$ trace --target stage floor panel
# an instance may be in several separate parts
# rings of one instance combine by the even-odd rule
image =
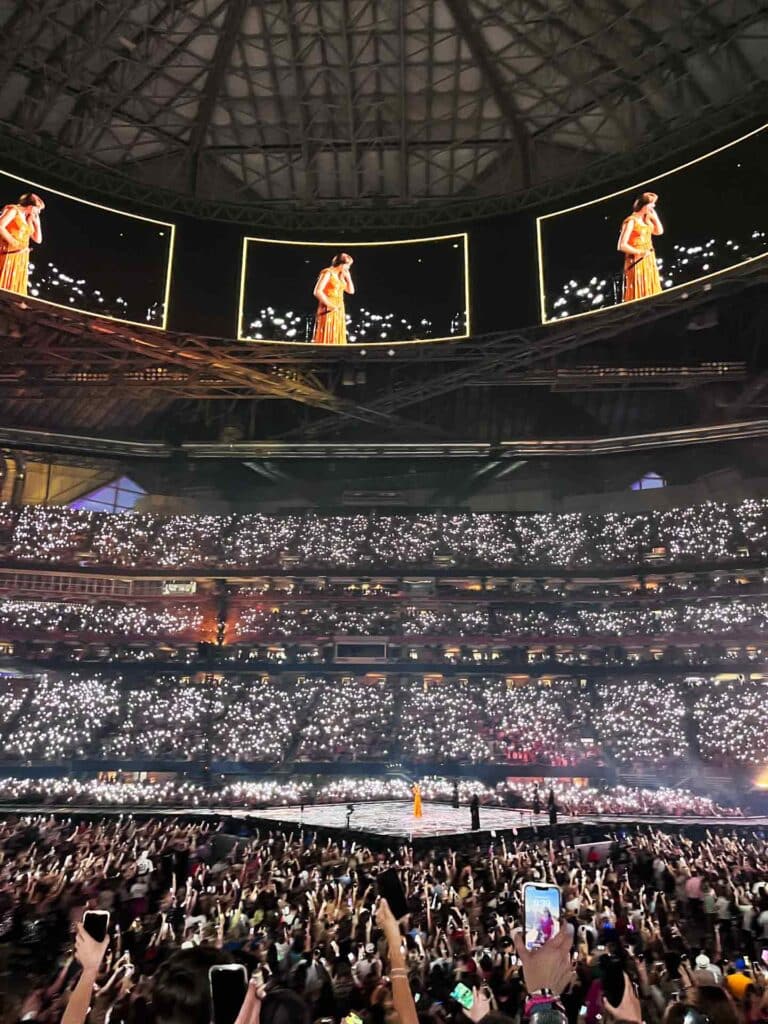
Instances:
[[[466,805],[456,809],[449,804],[424,802],[422,818],[414,818],[412,801],[355,802],[349,825],[352,830],[370,833],[374,835],[399,838],[430,838],[444,835],[471,834],[470,808]],[[347,806],[342,803],[283,807],[274,807],[247,811],[250,818],[262,818],[311,827],[345,828],[347,824]],[[533,815],[528,809],[520,811],[502,807],[480,806],[480,831],[502,830],[548,824],[548,814]],[[561,815],[558,820],[564,823],[575,820]]]

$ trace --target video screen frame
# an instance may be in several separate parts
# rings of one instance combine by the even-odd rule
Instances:
[[[43,303],[48,306],[129,325],[159,331],[167,330],[176,238],[176,224],[148,216],[130,212],[54,188],[21,175],[0,169],[0,178],[37,189],[45,195],[54,195],[110,213],[155,225],[169,230],[168,254],[163,289],[163,309],[162,322],[158,324],[145,321],[138,321],[79,307],[75,304],[61,303],[29,294],[23,298],[36,302]],[[19,294],[6,289],[0,289],[0,293],[11,296]]]
[[[632,184],[578,204],[537,216],[536,221],[537,269],[538,276],[540,324],[547,325],[567,322],[588,316],[598,315],[609,310],[632,305],[658,296],[641,296],[588,310],[573,313],[563,317],[547,317],[547,294],[545,285],[544,252],[544,243],[542,235],[542,225],[546,221],[590,207],[624,195],[631,197],[665,179],[722,153],[768,130],[768,121],[758,127],[701,155],[665,171]],[[768,253],[767,248],[760,253],[746,258],[714,271],[663,289],[660,295],[675,292],[722,275],[766,257]]]
[[[244,333],[244,321],[249,243],[256,243],[302,247],[311,247],[333,251],[340,251],[347,247],[354,248],[391,246],[458,240],[462,247],[464,283],[464,315],[465,329],[463,333],[434,338],[414,339],[395,341],[384,340],[374,341],[369,340],[349,342],[343,346],[326,346],[337,350],[349,348],[391,347],[409,345],[437,344],[442,342],[467,340],[472,333],[471,312],[471,290],[469,256],[469,232],[455,232],[441,235],[391,240],[361,241],[348,239],[343,241],[310,241],[244,236],[242,243],[237,328],[237,340],[249,344],[304,346],[312,349],[319,347],[310,341],[289,341],[278,339],[255,339]]]

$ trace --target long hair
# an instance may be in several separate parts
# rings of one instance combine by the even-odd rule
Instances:
[[[338,252],[333,258],[330,265],[335,267],[340,265],[344,262],[344,257],[349,255],[343,252]]]
[[[23,207],[36,206],[44,208],[44,202],[39,196],[33,193],[26,193],[19,197],[18,204]]]
[[[642,208],[650,203],[658,200],[658,195],[652,192],[643,192],[635,198],[632,207],[633,212],[639,212]]]

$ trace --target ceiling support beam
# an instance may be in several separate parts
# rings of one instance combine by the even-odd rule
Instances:
[[[737,396],[727,405],[726,410],[729,417],[739,416],[742,412],[756,401],[768,388],[768,372],[763,372],[751,378]]]
[[[545,365],[554,358],[617,335],[638,324],[638,310],[630,305],[605,311],[588,322],[564,320],[538,329],[530,329],[508,332],[488,341],[485,352],[469,367],[461,366],[392,390],[368,405],[368,410],[391,413],[490,379],[495,379],[536,366]],[[699,306],[707,306],[717,294],[728,296],[736,289],[763,284],[768,273],[768,257],[747,268],[747,276],[741,280],[725,275],[708,283],[710,291],[700,285],[685,301],[687,313]],[[657,298],[644,313],[646,324],[681,314],[681,295],[671,292]],[[335,419],[328,416],[302,429],[302,436],[312,440],[329,433],[334,434],[343,426]],[[291,431],[285,438],[294,437],[297,431]]]
[[[38,179],[44,175],[53,184],[115,204],[119,199],[149,210],[161,209],[164,216],[173,213],[241,224],[264,231],[317,232],[404,230],[416,233],[516,212],[535,206],[555,204],[582,188],[609,187],[631,175],[636,178],[653,168],[690,156],[758,125],[756,112],[768,104],[768,83],[753,86],[725,106],[710,112],[704,123],[697,117],[649,141],[642,150],[592,159],[571,176],[548,180],[509,194],[472,195],[449,199],[426,199],[410,204],[378,202],[366,197],[359,201],[327,199],[309,206],[258,201],[236,202],[221,197],[195,198],[153,182],[143,182],[101,167],[84,164],[51,146],[34,143],[0,127],[0,145],[7,160],[34,168]],[[287,164],[293,172],[296,159]],[[410,140],[411,152],[416,144]]]
[[[228,0],[226,11],[219,33],[211,65],[206,78],[194,123],[190,135],[188,149],[190,193],[197,196],[200,176],[202,154],[205,140],[216,104],[226,77],[249,0]]]
[[[283,0],[283,8],[291,54],[291,61],[295,86],[296,106],[299,122],[300,141],[304,174],[302,194],[304,201],[311,202],[316,199],[318,191],[315,157],[316,147],[311,138],[311,113],[307,110],[310,98],[305,71],[305,61],[299,29],[300,17],[295,0]],[[319,38],[323,44],[322,32]]]
[[[510,91],[509,85],[505,80],[492,53],[465,0],[444,0],[453,17],[461,36],[464,40],[494,99],[510,129],[516,142],[521,162],[522,184],[524,188],[530,187],[533,179],[533,167],[531,141],[529,133]]]
[[[488,442],[460,442],[440,443],[421,440],[408,445],[383,440],[378,443],[327,442],[321,443],[291,443],[278,441],[218,443],[214,442],[188,442],[178,446],[163,442],[138,442],[117,438],[56,433],[47,431],[0,426],[0,446],[13,448],[20,452],[51,452],[117,458],[176,459],[180,451],[187,459],[243,462],[257,473],[256,464],[271,466],[271,479],[281,472],[271,465],[277,460],[384,459],[422,458],[437,459],[489,459],[489,470],[496,480],[514,472],[533,458],[593,456],[677,448],[768,438],[768,419],[756,419],[741,422],[662,430],[641,434],[583,438],[510,439],[491,446]],[[486,477],[484,468],[478,475],[481,481]]]

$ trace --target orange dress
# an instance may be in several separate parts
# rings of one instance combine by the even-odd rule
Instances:
[[[318,280],[328,273],[328,280],[323,290],[325,296],[334,308],[329,310],[323,303],[318,303],[312,340],[313,343],[328,345],[347,345],[346,328],[346,317],[344,305],[344,288],[341,278],[341,267],[330,267],[321,271]]]
[[[4,240],[0,239],[0,288],[24,295],[28,293],[29,248],[32,229],[20,207],[12,204],[3,208],[0,216],[4,216],[10,208],[15,211],[13,219],[6,225],[6,229],[17,241],[12,248]]]
[[[422,803],[420,789],[419,785],[414,785],[413,790],[413,814],[415,818],[422,818]]]
[[[652,239],[652,226],[633,214],[622,223],[622,232],[627,222],[631,221],[632,225],[628,240],[629,245],[649,254],[641,257],[633,254],[625,254],[624,267],[623,302],[659,294],[662,290]]]

